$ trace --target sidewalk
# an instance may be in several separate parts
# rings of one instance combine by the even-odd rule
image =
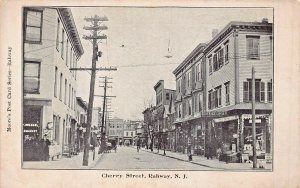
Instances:
[[[27,161],[23,162],[22,168],[25,169],[89,169],[95,166],[96,162],[101,158],[102,154],[98,154],[98,152],[99,148],[97,146],[95,149],[95,158],[93,161],[93,153],[91,150],[89,153],[89,159],[88,166],[82,166],[83,156],[83,152],[81,152],[77,155],[72,156],[71,158],[65,157],[64,156],[59,158],[60,159],[55,158],[52,162],[52,160],[46,161]]]
[[[237,171],[244,170],[253,170],[252,165],[254,164],[250,163],[227,163],[219,160],[215,158],[211,159],[208,159],[203,156],[193,155],[192,160],[193,161],[188,161],[188,157],[187,154],[179,153],[165,150],[166,155],[165,156],[171,158],[179,160],[188,162],[202,166],[213,168],[216,170],[239,170]],[[159,154],[155,148],[152,152],[149,149],[141,148],[141,150],[146,152],[157,154],[164,156],[163,153],[164,153],[163,150],[159,150]],[[266,164],[264,169],[255,169],[258,171],[270,171],[272,168],[272,164]]]

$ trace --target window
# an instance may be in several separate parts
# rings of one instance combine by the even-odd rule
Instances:
[[[41,42],[42,34],[42,28],[43,12],[38,10],[27,10],[26,12],[26,16],[25,37],[26,42],[36,43],[40,43]]]
[[[212,109],[212,91],[211,89],[208,93],[208,108],[211,109]]]
[[[74,91],[72,87],[72,89],[71,92],[72,90],[70,102],[71,104],[70,105],[72,110],[73,108],[73,91]]]
[[[228,63],[229,58],[228,53],[229,55],[229,46],[228,42],[225,46],[225,63]]]
[[[201,63],[197,64],[199,65],[196,65],[196,81],[200,81],[201,77],[202,79],[201,75],[202,77],[201,70]]]
[[[65,91],[64,96],[64,102],[66,105],[67,97],[67,79],[65,79],[65,89],[64,93]]]
[[[188,113],[188,115],[192,115],[192,100],[190,99],[188,99],[187,107]]]
[[[191,72],[190,70],[187,74],[187,87],[191,87]]]
[[[224,49],[223,48],[219,50],[218,53],[218,69],[219,69],[223,66],[224,60]]]
[[[73,102],[74,100],[74,105],[73,106],[75,111],[76,109],[76,90],[74,88],[74,98]]]
[[[70,103],[71,97],[71,84],[69,84],[69,99],[68,106],[71,107],[71,101]]]
[[[26,61],[25,60],[24,67],[24,93],[33,93],[37,94],[39,93],[40,79],[40,62]]]
[[[230,97],[229,99],[230,95],[230,83],[228,82],[226,83],[225,84],[225,101],[226,105],[229,105],[230,103]]]
[[[211,75],[212,71],[212,58],[210,56],[209,61],[209,72]]]
[[[182,116],[182,104],[178,104],[178,117],[181,118]]]
[[[64,31],[62,28],[62,35],[61,48],[61,58],[64,59]]]
[[[265,102],[265,83],[264,82],[260,82],[260,102]]]
[[[194,95],[194,110],[195,112],[199,112],[198,109],[198,103],[199,105],[198,100],[198,95]]]
[[[178,93],[181,93],[181,78],[177,80],[177,83]]]
[[[217,54],[214,54],[213,57],[213,71],[216,71],[218,68],[218,59]]]
[[[267,97],[268,102],[272,102],[272,82],[273,81],[267,83],[267,95],[268,99]]]
[[[58,74],[57,76],[58,72],[58,68],[56,66],[55,69],[55,78],[54,83],[55,81],[54,86],[54,96],[57,97],[57,84]]]
[[[169,100],[170,98],[170,94],[168,93],[166,93],[166,100]]]
[[[59,50],[59,39],[60,25],[60,21],[58,18],[57,25],[57,30],[56,43],[56,48],[58,52]]]
[[[260,79],[256,79],[255,82],[255,101],[260,102],[264,102],[265,100],[265,83],[260,81]],[[243,100],[244,102],[248,102],[252,101],[252,82],[249,78],[249,80],[243,83],[243,90],[244,88],[243,95]]]
[[[199,93],[198,96],[199,97],[198,102],[198,112],[201,112],[202,111],[203,97],[202,93]]]
[[[126,132],[126,136],[128,136],[128,132]]]
[[[73,69],[72,64],[73,59],[72,61],[73,55],[73,49],[71,47],[70,52],[70,56],[68,65],[69,63],[71,69],[72,67]]]
[[[133,132],[131,132],[131,136],[133,136]]]
[[[63,74],[61,72],[60,77],[60,87],[59,98],[62,102],[62,84],[63,80],[62,82],[63,78]]]
[[[259,59],[259,36],[247,36],[247,58],[250,59]]]
[[[68,68],[68,44],[69,42],[67,38],[66,45],[66,65]]]

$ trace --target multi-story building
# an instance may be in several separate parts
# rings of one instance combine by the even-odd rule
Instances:
[[[76,72],[69,69],[77,66],[77,62],[84,52],[81,43],[72,14],[71,10],[67,8],[24,8],[24,20],[23,24],[24,40],[23,68],[24,72],[23,76],[23,91],[24,95],[23,110],[23,138],[35,137],[39,139],[42,135],[47,134],[48,138],[54,143],[58,144],[62,152],[66,149],[73,147],[74,140],[72,132],[75,132],[77,120],[76,117]]]
[[[252,127],[251,122],[256,121],[257,149],[258,155],[263,155],[270,152],[271,146],[271,129],[270,118],[272,113],[273,89],[273,51],[272,24],[265,19],[261,22],[231,22],[207,44],[204,50],[206,57],[206,96],[207,100],[206,107],[208,113],[216,115],[208,121],[207,133],[208,143],[214,147],[213,153],[215,154],[216,149],[227,145],[232,152],[251,153]],[[256,119],[252,120],[251,112],[252,90],[252,66],[255,70],[255,93]]]
[[[125,121],[122,119],[118,118],[114,117],[116,118],[109,119],[107,128],[108,132],[108,141],[111,142],[115,142],[117,144],[121,145],[124,141],[123,142],[124,130],[124,125]]]
[[[153,109],[153,138],[153,143],[154,143],[156,147],[162,147],[162,144],[166,144],[166,137],[168,129],[168,120],[169,108],[173,98],[174,98],[175,94],[175,90],[170,89],[166,89],[164,85],[164,80],[160,80],[155,84],[154,89],[156,93],[156,105]]]
[[[203,51],[205,44],[200,43],[184,60],[173,72],[176,77],[176,97],[175,101],[176,117],[174,123],[176,127],[176,139],[175,150],[179,152],[203,154],[204,152],[205,138],[205,119],[203,113],[205,109],[205,57]]]

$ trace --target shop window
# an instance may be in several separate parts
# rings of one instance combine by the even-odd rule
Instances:
[[[33,43],[41,43],[42,35],[42,28],[43,16],[43,12],[39,10],[27,10],[25,14],[26,14],[26,18],[25,33],[25,38],[26,42]]]
[[[24,67],[24,92],[27,93],[31,93],[38,94],[40,89],[40,62],[26,61],[25,60]]]
[[[259,36],[247,36],[247,59],[259,59],[259,38],[260,40]]]
[[[268,102],[272,102],[272,97],[273,99],[272,94],[272,82],[268,82],[267,85],[267,94],[268,100],[267,98]]]

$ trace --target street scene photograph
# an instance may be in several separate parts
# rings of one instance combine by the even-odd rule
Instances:
[[[274,19],[273,8],[185,7],[133,7],[129,6],[89,7],[32,7],[22,8],[22,57],[23,61],[22,86],[23,97],[22,104],[22,153],[21,160],[23,169],[51,169],[132,170],[171,171],[175,170],[192,171],[273,171],[274,131],[273,113],[274,91],[274,31],[273,27]]]

